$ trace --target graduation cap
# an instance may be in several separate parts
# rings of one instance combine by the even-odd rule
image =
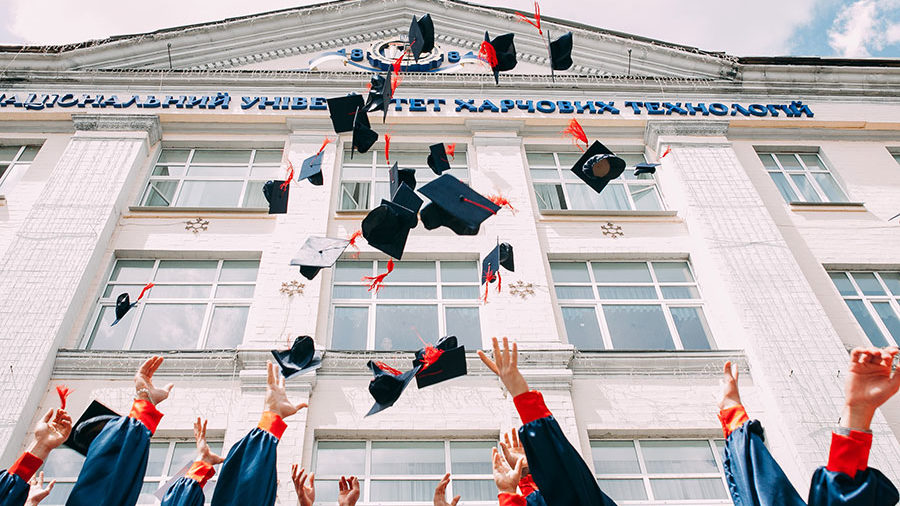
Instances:
[[[573,45],[573,36],[572,32],[568,32],[555,40],[551,41],[549,45],[552,70],[567,70],[572,66],[573,62],[571,56]],[[548,36],[549,39],[549,31]]]
[[[430,230],[443,226],[450,228],[459,235],[474,235],[478,233],[481,223],[498,212],[500,207],[451,175],[445,174],[421,187],[420,192],[433,201],[422,209],[422,221],[426,229]]]
[[[269,209],[268,214],[283,214],[287,213],[288,198],[290,185],[285,181],[275,180],[270,180],[264,184],[262,191],[269,204]]]
[[[464,346],[458,345],[456,336],[445,336],[434,346],[428,346],[417,351],[413,365],[422,367],[416,375],[417,387],[422,388],[467,374],[467,368],[465,350]]]
[[[373,131],[370,127],[369,121],[367,117],[367,113],[362,109],[358,109],[354,123],[352,132],[351,158],[354,149],[361,153],[366,153],[377,141],[379,136],[377,132]]]
[[[333,266],[340,256],[350,244],[350,240],[326,237],[310,236],[302,246],[294,258],[290,261],[290,265],[295,266],[299,266],[301,275],[310,280],[314,279],[321,269]]]
[[[392,198],[395,195],[402,184],[406,185],[413,191],[416,187],[415,169],[399,169],[397,161],[395,162],[390,170],[390,194]]]
[[[280,367],[283,375],[286,379],[292,376],[305,373],[321,367],[322,363],[322,357],[321,353],[316,351],[314,340],[309,336],[305,335],[296,337],[290,349],[281,351],[274,350],[270,351]]]
[[[571,169],[575,174],[598,193],[602,192],[609,182],[619,177],[624,171],[626,164],[624,160],[620,158],[598,141],[594,142],[583,154]]]
[[[365,416],[369,416],[379,412],[391,406],[397,401],[404,390],[419,371],[422,366],[417,366],[410,370],[404,373],[392,368],[381,362],[374,362],[370,360],[366,365],[372,370],[374,377],[370,382],[368,388],[370,394],[376,402]]]
[[[517,66],[516,52],[514,44],[514,33],[508,33],[491,39],[487,30],[481,50],[482,54],[487,53],[486,56],[487,63],[491,66],[495,78],[495,82],[499,85],[499,72],[512,70]]]
[[[440,175],[444,172],[451,169],[449,158],[454,157],[456,144],[445,145],[443,142],[429,146],[430,153],[427,159],[428,166],[432,169],[435,174]]]
[[[135,307],[149,289],[153,287],[154,283],[149,283],[144,286],[139,296],[134,303],[130,302],[130,295],[126,292],[120,294],[117,298],[115,310],[116,319],[112,323],[110,326],[116,325],[131,309]]]
[[[513,247],[508,243],[503,242],[497,245],[483,260],[482,267],[481,284],[490,283],[497,280],[497,275],[501,266],[514,273],[514,266]]]
[[[362,226],[362,234],[371,246],[398,260],[402,259],[403,254],[410,230],[418,224],[418,212],[424,201],[411,189],[406,184],[402,184],[391,201],[384,200],[363,219]]]
[[[369,112],[378,111],[383,111],[383,122],[386,121],[386,117],[393,95],[394,88],[391,81],[392,73],[390,66],[384,74],[378,74],[372,78],[370,87],[365,106],[365,110]]]
[[[368,118],[365,114],[357,119],[357,111],[366,109],[362,96],[354,93],[347,96],[327,99],[327,105],[335,133],[352,132],[356,121],[364,122],[366,126],[370,126]]]
[[[90,445],[99,434],[108,422],[120,417],[121,416],[98,401],[93,400],[74,425],[69,437],[64,443],[65,445],[79,453],[86,456]]]
[[[320,152],[304,160],[302,164],[300,172],[297,178],[298,183],[299,182],[307,178],[314,186],[322,186],[323,184],[322,164],[324,157],[323,152]]]
[[[434,46],[434,26],[430,14],[426,14],[422,18],[417,20],[414,15],[410,26],[408,40],[410,51],[417,62],[422,53],[427,53],[433,50]]]
[[[662,165],[658,163],[640,163],[635,166],[634,176],[638,176],[644,174],[655,174],[656,170],[656,167]]]

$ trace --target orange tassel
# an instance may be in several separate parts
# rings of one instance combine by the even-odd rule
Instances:
[[[507,199],[501,195],[491,195],[486,197],[496,205],[501,207],[505,206],[509,208],[514,215],[518,212]]]
[[[326,137],[322,145],[316,154],[317,156],[323,152],[325,148],[332,140]]]
[[[402,372],[396,369],[391,367],[383,362],[377,361],[376,360],[375,365],[377,366],[382,370],[394,376],[399,376],[403,374]]]
[[[489,67],[493,68],[497,67],[499,62],[497,57],[495,48],[488,41],[484,41],[481,45],[478,56],[478,58],[486,63]]]
[[[456,159],[455,158],[455,153],[456,143],[445,144],[445,151],[449,157]]]
[[[433,346],[429,345],[425,347],[424,355],[422,359],[422,368],[420,371],[420,373],[436,362],[439,358],[443,355],[444,351],[436,348]]]
[[[569,136],[573,137],[573,141],[577,147],[579,141],[583,142],[587,147],[588,143],[588,140],[585,132],[580,124],[577,120],[573,118],[570,121],[566,129],[562,131],[563,136]],[[579,146],[580,149],[585,150]]]
[[[386,162],[389,166],[390,164],[389,153],[390,147],[391,135],[389,134],[384,134],[385,144],[385,154]]]
[[[376,290],[376,294],[383,286],[384,281],[387,276],[394,270],[394,266],[393,259],[389,259],[387,266],[387,272],[373,276],[364,276],[362,280],[370,283],[368,291]]]
[[[61,410],[65,410],[66,406],[66,402],[67,398],[71,392],[69,388],[63,385],[57,385],[56,390],[58,395],[61,403]]]
[[[147,291],[155,286],[154,283],[148,283],[148,284],[144,286],[138,297],[135,302],[141,300]]]
[[[288,168],[289,172],[287,178],[280,186],[281,191],[285,191],[287,187],[291,182],[294,176],[294,169],[291,161],[288,159]]]
[[[519,21],[523,21],[530,24],[539,30],[539,34],[543,34],[541,26],[540,8],[537,2],[534,3],[535,9],[535,21],[533,21],[528,17],[518,12],[514,13],[520,18]]]
[[[669,154],[671,153],[671,146],[667,146],[667,148],[663,154],[660,158],[660,159],[664,158]]]

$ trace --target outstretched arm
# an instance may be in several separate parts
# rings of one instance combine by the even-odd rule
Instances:
[[[185,475],[174,483],[166,493],[160,506],[202,506],[205,499],[202,488],[215,474],[214,466],[222,463],[224,459],[211,451],[206,438],[207,428],[207,421],[198,417],[194,424],[194,432],[198,454],[197,458]]]
[[[33,439],[28,448],[7,471],[0,472],[0,505],[7,506],[22,506],[27,502],[29,506],[35,506],[49,494],[53,487],[54,481],[45,489],[43,489],[43,472],[38,479],[34,479],[34,474],[46,459],[51,451],[63,443],[68,437],[72,428],[72,420],[63,409],[51,410],[43,416],[34,429]]]
[[[492,448],[493,477],[498,490],[498,497],[500,506],[525,506],[526,502],[525,497],[517,493],[517,485],[521,478],[525,459],[523,458],[518,459],[512,468],[503,456],[502,457],[496,448]]]
[[[435,490],[433,501],[433,506],[456,506],[462,497],[458,495],[452,499],[452,503],[446,500],[446,489],[450,482],[450,473],[447,473],[439,483]]]
[[[749,418],[742,404],[738,387],[739,371],[737,366],[728,361],[724,364],[723,376],[720,382],[722,389],[722,396],[718,403],[719,411],[719,418],[726,438],[733,432],[739,428],[750,419]]]

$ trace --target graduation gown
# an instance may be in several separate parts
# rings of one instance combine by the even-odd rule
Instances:
[[[213,466],[201,461],[196,461],[187,472],[186,475],[178,479],[167,491],[161,502],[161,506],[203,506],[205,498],[202,488],[215,473]]]
[[[276,453],[277,445],[287,426],[281,417],[271,412],[264,412],[258,427],[250,431],[247,435],[231,448],[224,462],[211,502],[212,506],[271,506],[275,503],[277,486],[276,469]]]
[[[21,506],[25,504],[30,488],[28,482],[37,470],[44,463],[41,459],[28,452],[24,452],[20,457],[8,470],[0,472],[0,506]]]
[[[898,491],[888,478],[876,469],[868,467],[868,459],[873,434],[849,430],[845,434],[833,433],[828,465],[817,470],[812,478],[808,501],[810,506],[891,506],[898,503]]]
[[[133,506],[137,502],[143,482],[149,453],[150,438],[155,431],[163,415],[155,407],[151,402],[144,400],[135,400],[129,416],[110,420],[90,445],[84,464],[65,506]]]
[[[735,506],[804,506],[805,504],[765,445],[762,427],[758,421],[750,421],[742,405],[720,411],[719,416],[726,439],[724,469],[729,491]]]
[[[519,486],[521,493],[526,499],[527,506],[547,506],[530,473],[520,479]]]
[[[548,506],[615,506],[614,502],[602,492],[591,470],[567,439],[545,404],[539,391],[530,391],[515,397],[514,402],[524,425],[518,429],[519,438],[524,448],[532,476]]]

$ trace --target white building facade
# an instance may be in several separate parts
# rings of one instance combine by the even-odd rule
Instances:
[[[752,417],[763,420],[769,447],[804,496],[813,470],[826,462],[830,433],[840,414],[849,347],[900,344],[900,233],[896,192],[900,190],[900,61],[734,57],[545,18],[545,31],[575,34],[574,67],[551,78],[544,40],[511,12],[449,0],[347,0],[70,46],[0,48],[0,269],[0,336],[5,348],[0,395],[0,445],[6,466],[23,450],[37,417],[57,405],[56,385],[71,387],[70,409],[78,414],[93,398],[124,412],[132,401],[132,373],[151,352],[166,356],[159,380],[176,384],[153,444],[142,503],[192,457],[192,420],[209,417],[210,435],[224,451],[255,425],[262,410],[268,349],[287,348],[296,335],[312,335],[325,354],[320,370],[288,381],[290,396],[311,406],[290,419],[279,449],[279,504],[296,504],[289,475],[292,462],[316,471],[320,503],[333,503],[340,474],[360,476],[364,504],[429,504],[435,484],[448,471],[464,504],[496,504],[488,453],[502,432],[518,426],[513,402],[473,352],[506,335],[523,349],[520,365],[608,492],[623,504],[730,504],[722,475],[721,432],[716,415],[719,370],[727,359],[741,364],[743,398]],[[436,20],[437,48],[404,74],[385,124],[373,113],[372,128],[391,137],[390,161],[416,170],[420,185],[434,177],[425,162],[430,143],[457,143],[452,173],[483,194],[502,195],[513,204],[485,222],[475,237],[416,227],[384,290],[371,294],[359,278],[385,271],[386,256],[360,241],[335,266],[306,281],[288,262],[309,235],[351,238],[368,210],[388,193],[384,137],[368,153],[349,156],[349,134],[334,135],[323,99],[365,90],[373,71],[390,63],[412,16],[428,13]],[[370,358],[408,370],[416,348],[452,333],[469,349],[467,376],[421,390],[411,386],[393,408],[367,418]],[[661,161],[653,176],[624,175],[597,196],[568,171],[581,152],[561,133],[572,118],[630,163]],[[323,187],[293,182],[287,215],[268,215],[261,186],[318,151],[326,138]],[[900,401],[894,399],[876,416],[871,464],[896,481],[900,476]],[[486,28],[493,35],[514,31],[520,64],[497,84],[475,55]],[[515,246],[516,272],[502,272],[502,291],[479,285],[480,262],[499,240]],[[45,504],[62,504],[81,464],[73,453],[59,450],[44,467],[60,483]],[[149,281],[157,286],[119,325],[110,328],[118,293],[136,294]]]

